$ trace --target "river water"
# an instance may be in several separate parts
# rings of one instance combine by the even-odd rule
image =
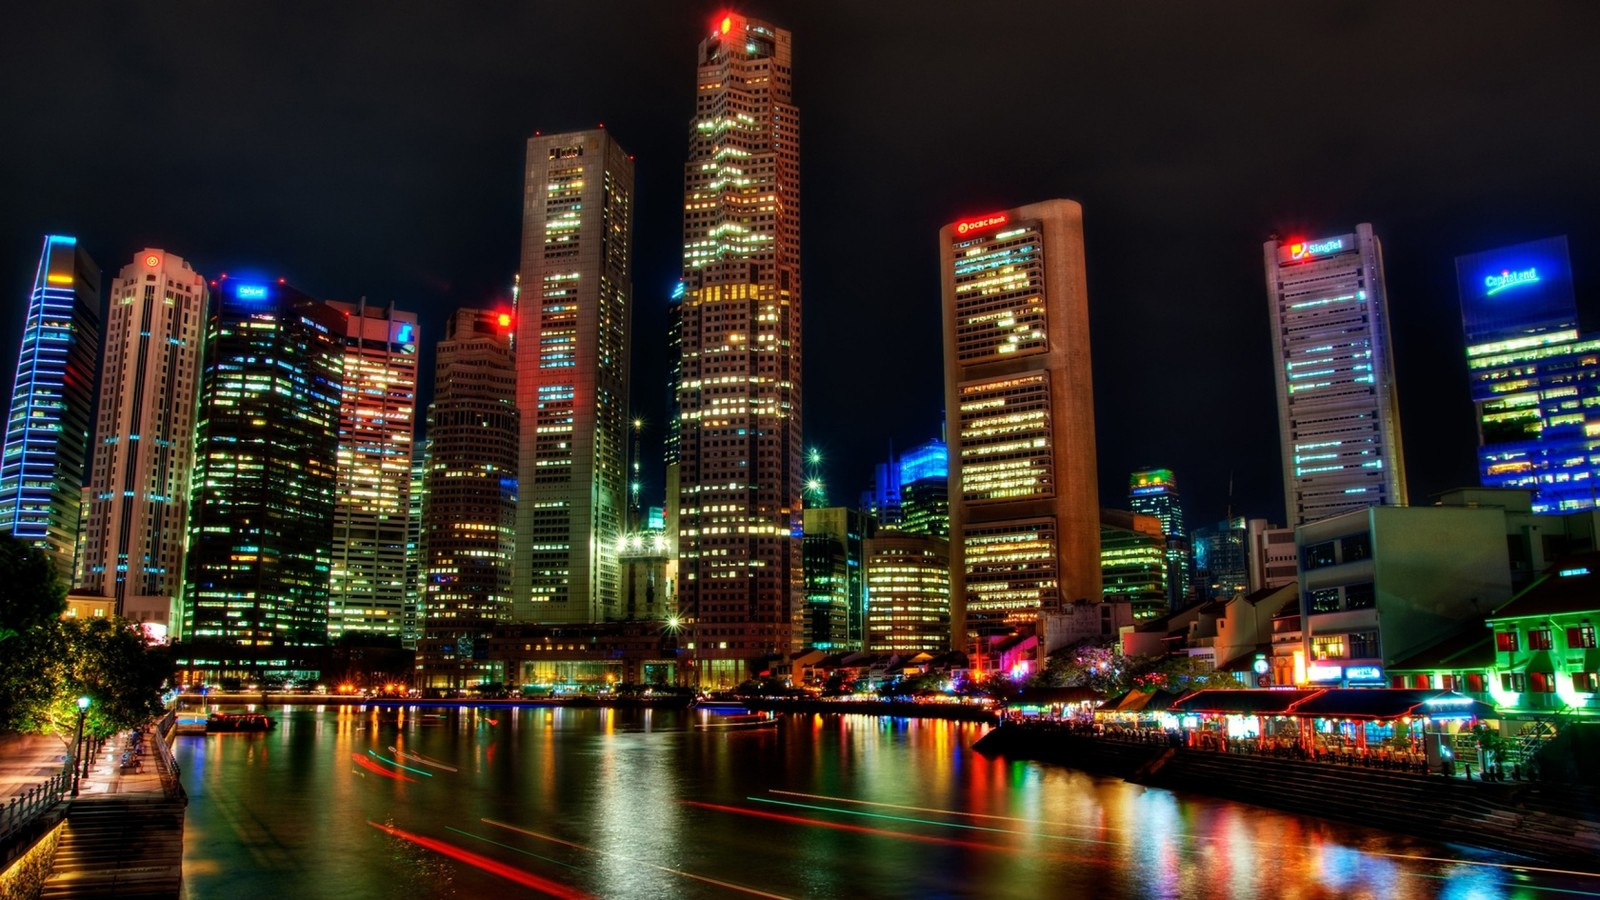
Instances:
[[[267,708],[280,724],[271,734],[180,736],[175,749],[189,797],[184,854],[185,896],[192,898],[460,898],[540,896],[624,898],[1051,898],[1055,897],[1396,898],[1600,897],[1600,879],[1513,867],[1509,857],[1127,783],[1038,763],[988,758],[969,749],[987,725],[857,716],[789,715],[774,729],[705,728],[718,720],[708,711],[525,708],[403,709],[304,706]]]

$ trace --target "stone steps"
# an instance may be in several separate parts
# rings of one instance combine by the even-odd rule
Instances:
[[[41,900],[110,897],[178,897],[182,883],[183,802],[147,795],[105,795],[74,801],[68,813],[67,823],[51,874],[40,896]]]

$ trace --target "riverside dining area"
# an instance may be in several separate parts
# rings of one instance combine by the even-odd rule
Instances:
[[[1392,689],[1327,689],[1297,690],[1207,690],[1174,701],[1168,711],[1175,718],[1186,745],[1192,748],[1429,773],[1454,774],[1457,735],[1468,735],[1479,720],[1497,718],[1494,707],[1453,691]]]

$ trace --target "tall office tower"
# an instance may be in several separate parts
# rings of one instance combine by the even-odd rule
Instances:
[[[122,269],[111,286],[94,449],[86,495],[86,522],[80,557],[77,590],[115,600],[107,606],[127,618],[170,630],[182,594],[200,381],[209,308],[208,284],[181,257],[148,247]]]
[[[329,635],[334,638],[348,631],[397,636],[402,632],[406,591],[406,551],[416,398],[419,336],[416,314],[362,300],[352,303],[330,301],[326,304],[344,314],[344,375],[339,422],[338,479],[330,584]]]
[[[1600,335],[1580,334],[1566,237],[1554,237],[1459,257],[1456,261],[1472,396],[1478,419],[1481,482],[1484,486],[1531,489],[1535,513],[1553,513],[1596,508],[1600,481]]]
[[[621,613],[621,570],[614,550],[625,529],[627,510],[628,387],[632,301],[631,248],[634,173],[631,158],[605,131],[593,130],[530,138],[526,165],[519,312],[516,322],[517,403],[521,420],[514,615],[519,622],[584,623],[616,619]]]
[[[1362,223],[1350,234],[1313,240],[1267,241],[1263,249],[1276,364],[1275,369],[1288,527],[1297,526],[1351,510],[1376,505],[1406,505],[1406,492],[1381,246],[1369,224]]]
[[[479,309],[460,309],[449,322],[445,338],[437,346],[434,384],[435,396],[428,418],[429,451],[423,533],[425,555],[422,635],[417,644],[418,683],[423,687],[456,689],[502,680],[498,665],[488,659],[489,639],[496,624],[510,619],[513,554],[517,505],[518,438],[517,373],[511,347],[512,315]]]
[[[401,637],[403,646],[414,649],[420,634],[422,611],[424,549],[422,543],[422,536],[426,470],[429,454],[428,445],[425,441],[423,447],[413,455],[410,470],[410,491],[408,499],[406,561],[406,599],[402,614]]]
[[[1032,624],[1078,600],[1101,600],[1100,534],[1089,333],[1081,206],[1070,200],[1051,200],[951,223],[941,230],[946,408],[951,416],[950,497],[952,616],[956,649],[966,649],[968,633],[991,634]]]
[[[238,669],[271,670],[287,648],[321,646],[327,643],[328,598],[337,475],[338,426],[344,357],[344,315],[280,281],[224,278],[214,281],[201,380],[182,628],[185,638],[237,646]]]
[[[1196,529],[1191,536],[1195,562],[1196,599],[1201,602],[1218,598],[1227,599],[1237,594],[1250,592],[1250,546],[1247,521],[1241,516]]]
[[[735,684],[792,649],[795,606],[802,594],[800,548],[802,472],[799,115],[791,100],[791,45],[788,31],[732,13],[715,21],[712,33],[700,43],[696,102],[685,171],[683,296],[678,313],[681,371],[678,387],[680,605],[701,684]]]
[[[82,491],[88,458],[100,337],[100,270],[72,236],[47,235],[44,242],[27,308],[0,468],[0,531],[36,546],[50,556],[61,578],[70,583],[73,576],[82,514]]]
[[[911,534],[921,534],[947,538],[949,534],[949,499],[948,450],[944,441],[935,439],[912,449],[900,457],[898,466],[900,503],[898,529]]]
[[[797,636],[803,646],[837,650],[860,650],[864,645],[867,604],[864,557],[864,540],[874,535],[875,522],[866,512],[846,507],[806,508],[803,512],[804,535],[802,553],[802,567],[805,598],[799,616]]]
[[[950,574],[949,541],[940,537],[889,530],[865,541],[865,563],[868,598],[868,609],[865,648],[869,653],[938,654],[951,646]]]
[[[1166,542],[1166,575],[1167,605],[1170,610],[1183,608],[1190,586],[1190,550],[1181,501],[1174,474],[1171,469],[1158,468],[1132,471],[1129,481],[1129,508],[1134,512],[1155,517],[1160,522]]]
[[[1169,609],[1167,581],[1167,540],[1158,517],[1135,512],[1106,509],[1101,511],[1101,554],[1103,593],[1104,599],[1128,601],[1134,620],[1153,619],[1166,614]]]

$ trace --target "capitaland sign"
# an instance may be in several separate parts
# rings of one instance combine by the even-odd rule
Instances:
[[[997,213],[958,222],[955,227],[956,234],[963,236],[986,229],[1006,224],[1010,219],[1005,213]]]
[[[1302,260],[1341,251],[1346,249],[1344,237],[1313,241],[1305,241],[1291,242],[1289,246],[1290,258],[1294,260]]]
[[[1487,275],[1484,280],[1484,285],[1487,289],[1486,296],[1492,296],[1505,290],[1537,283],[1542,281],[1535,266],[1520,271],[1504,270],[1499,275]]]

